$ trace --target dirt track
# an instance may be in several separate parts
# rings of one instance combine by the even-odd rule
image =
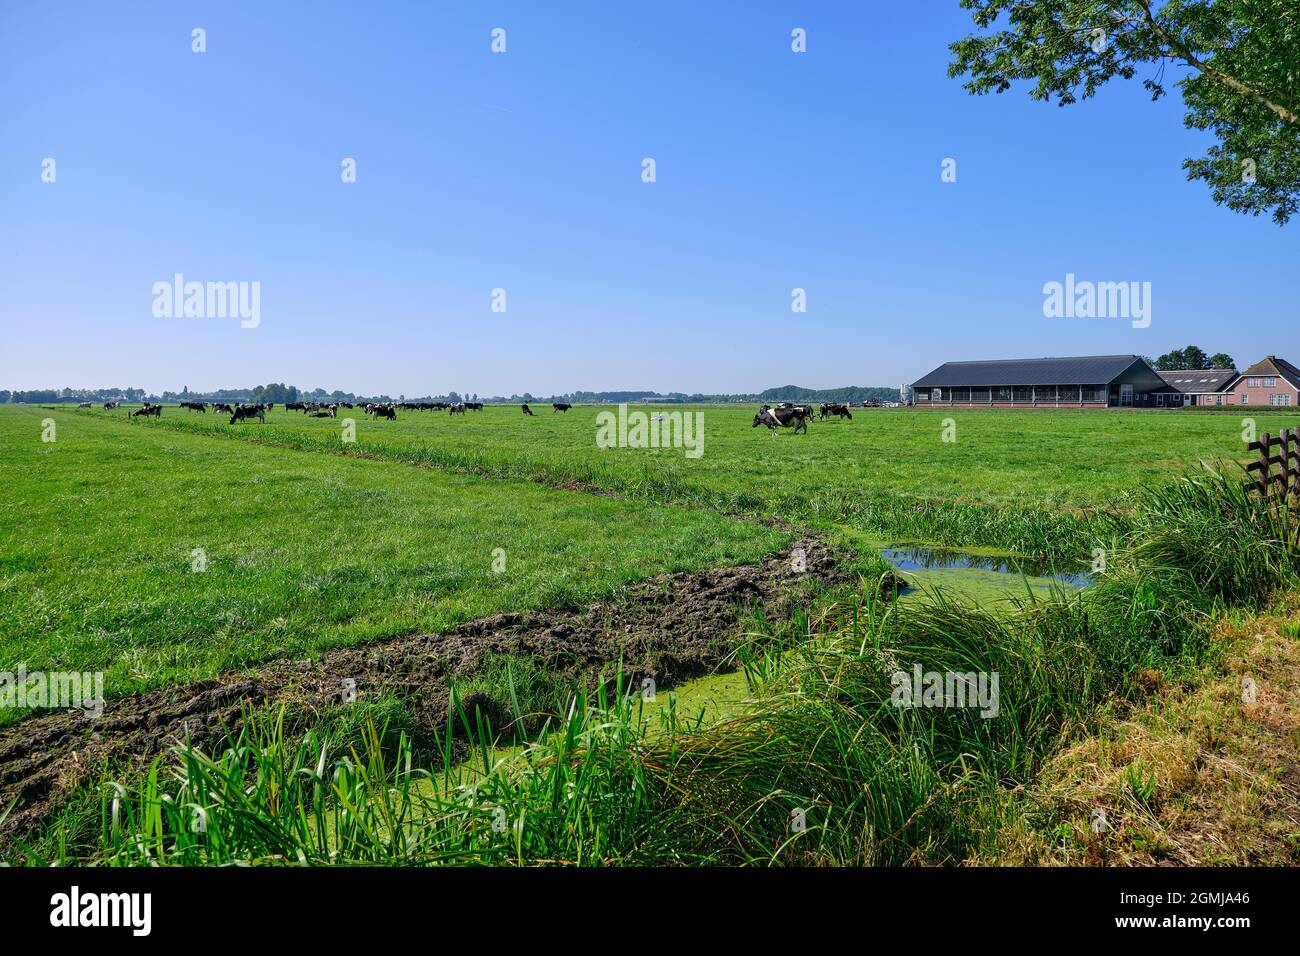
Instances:
[[[187,735],[200,746],[223,727],[238,727],[245,703],[288,703],[317,709],[341,702],[344,681],[354,681],[358,698],[384,690],[408,696],[426,727],[444,727],[449,699],[447,677],[472,674],[485,652],[531,657],[547,669],[588,680],[619,665],[634,680],[650,675],[661,688],[711,672],[727,660],[738,625],[738,609],[753,607],[778,615],[811,584],[832,584],[846,577],[823,542],[808,537],[791,545],[806,552],[806,572],[794,573],[789,552],[761,564],[661,576],[629,587],[616,603],[597,604],[580,611],[509,614],[468,622],[444,633],[405,637],[366,646],[328,651],[315,660],[280,660],[220,678],[108,701],[100,718],[87,720],[78,712],[47,713],[0,729],[0,810],[18,800],[0,831],[0,843],[32,832],[76,787],[99,773],[103,766],[144,761]]]

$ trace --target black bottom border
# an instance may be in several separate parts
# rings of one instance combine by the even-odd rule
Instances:
[[[1197,869],[865,869],[857,870],[611,869],[401,869],[363,868],[307,869],[265,867],[209,869],[0,869],[0,917],[12,942],[28,935],[116,938],[129,944],[212,942],[229,932],[249,940],[342,943],[339,933],[426,930],[450,920],[472,935],[477,925],[495,943],[510,933],[546,932],[547,915],[565,915],[569,932],[584,933],[572,920],[589,920],[602,929],[629,917],[651,934],[715,932],[722,939],[772,930],[844,932],[845,921],[872,939],[877,932],[954,933],[959,940],[1000,925],[1016,934],[1051,932],[1072,940],[1131,935],[1196,934],[1228,940],[1235,934],[1296,926],[1300,869],[1267,868]],[[149,894],[149,935],[136,935],[132,927],[52,926],[70,911],[74,885],[82,908],[91,894]]]

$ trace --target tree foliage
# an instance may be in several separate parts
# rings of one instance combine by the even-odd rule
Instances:
[[[964,88],[976,95],[1005,92],[1017,81],[1034,81],[1030,96],[1064,106],[1088,98],[1111,79],[1133,80],[1142,70],[1142,84],[1155,100],[1165,95],[1171,82],[1183,94],[1186,127],[1209,132],[1215,140],[1203,156],[1183,161],[1188,179],[1206,182],[1216,203],[1253,216],[1268,212],[1280,226],[1300,209],[1300,4],[1293,0],[1148,0],[961,0],[962,8],[969,10],[977,31],[951,45],[950,77],[967,76]],[[1165,74],[1170,67],[1180,75],[1171,81]]]
[[[1199,346],[1190,345],[1184,348],[1172,350],[1159,357],[1153,364],[1158,371],[1174,371],[1216,369],[1230,370],[1237,368],[1231,355],[1221,352],[1209,357]]]

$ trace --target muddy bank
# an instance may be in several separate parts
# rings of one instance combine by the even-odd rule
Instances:
[[[0,844],[31,832],[79,785],[93,779],[107,765],[142,763],[186,736],[200,747],[225,727],[237,728],[246,703],[324,708],[341,703],[346,687],[361,697],[390,691],[407,697],[425,727],[444,728],[449,700],[448,677],[473,675],[485,653],[529,657],[548,670],[592,681],[599,673],[611,674],[620,662],[632,681],[649,675],[661,688],[709,673],[727,661],[743,610],[761,608],[767,615],[779,615],[813,588],[845,581],[848,577],[824,543],[808,537],[791,545],[806,554],[806,571],[795,573],[789,551],[760,564],[660,576],[629,587],[617,600],[578,611],[513,613],[468,622],[444,633],[406,637],[360,647],[328,651],[315,660],[280,660],[220,678],[109,701],[97,720],[66,712],[45,714],[0,729],[0,809],[15,804],[0,830]]]

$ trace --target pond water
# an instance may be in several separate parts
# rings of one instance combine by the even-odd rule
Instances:
[[[1093,575],[1087,570],[1063,570],[1043,561],[1016,556],[982,554],[958,550],[914,545],[894,545],[880,549],[882,556],[900,571],[922,572],[920,576],[927,579],[940,577],[925,572],[955,572],[952,577],[985,577],[981,575],[961,574],[965,572],[983,572],[1004,576],[1005,586],[1023,591],[1023,583],[1027,581],[1031,588],[1043,588],[1055,586],[1069,588],[1084,588],[1093,583]]]

